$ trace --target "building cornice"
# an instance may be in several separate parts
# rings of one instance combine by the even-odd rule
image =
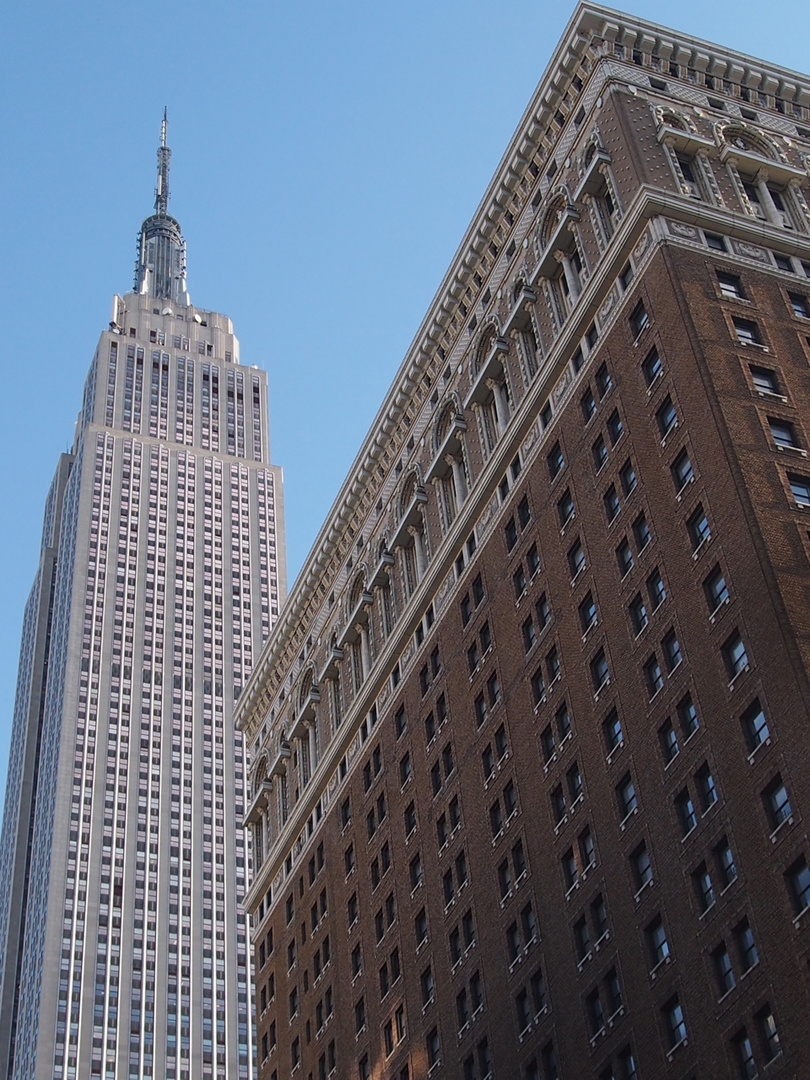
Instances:
[[[237,726],[253,734],[257,726],[254,714],[269,708],[268,677],[278,669],[286,652],[297,645],[311,620],[312,604],[322,605],[324,568],[343,561],[349,549],[348,530],[371,486],[380,487],[375,471],[385,466],[384,455],[387,445],[413,409],[423,407],[417,392],[427,374],[447,364],[447,358],[437,359],[438,350],[493,237],[505,219],[506,208],[520,184],[528,180],[542,198],[548,189],[548,178],[536,170],[540,160],[546,172],[565,126],[559,127],[559,107],[570,90],[577,68],[589,49],[595,60],[612,54],[614,44],[622,45],[626,51],[658,56],[755,90],[760,89],[803,104],[810,104],[810,83],[805,76],[669,29],[596,5],[578,5],[495,173],[424,318],[319,533],[276,624],[236,707]],[[507,234],[518,235],[511,224]],[[531,206],[540,205],[536,194]]]

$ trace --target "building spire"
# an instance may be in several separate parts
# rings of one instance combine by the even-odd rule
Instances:
[[[166,215],[169,201],[169,168],[171,152],[167,145],[167,108],[165,105],[161,129],[161,144],[157,152],[158,167],[155,206],[155,212],[159,215]]]
[[[168,214],[169,190],[169,168],[171,151],[167,145],[167,108],[164,107],[160,145],[157,152],[157,183],[155,191],[155,213],[144,221],[140,233],[135,278],[135,292],[187,306],[190,302],[186,286],[186,249],[179,223]]]

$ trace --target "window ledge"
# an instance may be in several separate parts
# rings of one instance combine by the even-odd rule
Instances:
[[[762,747],[767,747],[771,745],[772,740],[769,734],[766,739],[763,740],[749,753],[748,758],[749,764],[753,765],[755,758]]]
[[[774,828],[770,834],[770,839],[773,844],[775,844],[779,838],[778,834],[783,830],[786,832],[785,826],[789,827],[794,824],[794,817],[791,813],[787,818],[785,818]]]
[[[651,877],[639,888],[634,895],[634,900],[637,904],[646,890],[652,886],[654,882],[654,878]]]
[[[685,1036],[676,1043],[675,1043],[667,1054],[667,1060],[671,1062],[675,1054],[679,1049],[688,1045],[688,1038]]]
[[[742,668],[734,674],[728,685],[729,691],[733,691],[739,679],[750,670],[750,664],[746,663]]]
[[[658,976],[661,970],[662,970],[672,962],[671,954],[668,954],[659,961],[658,962],[649,973],[650,979],[655,980]]]
[[[578,972],[581,972],[586,964],[592,959],[592,953],[590,950],[577,962],[577,968]]]
[[[620,826],[621,832],[625,830],[631,818],[638,814],[638,805],[635,805],[624,817],[620,822]]]
[[[807,451],[800,447],[781,444],[774,444],[776,451],[792,453],[805,458],[807,457]]]
[[[610,751],[607,757],[607,763],[610,764],[614,756],[623,748],[624,744],[624,739],[622,738]]]

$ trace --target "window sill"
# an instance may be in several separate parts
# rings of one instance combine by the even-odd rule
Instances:
[[[786,445],[775,443],[774,446],[777,451],[791,453],[806,458],[808,452],[804,449],[796,446]]]
[[[787,832],[789,827],[794,824],[794,818],[791,813],[788,817],[783,819],[772,831],[769,838],[772,844],[775,844],[779,838],[779,833],[783,831]]]
[[[654,880],[655,879],[651,877],[638,889],[634,895],[634,902],[638,903],[645,891],[653,885]]]
[[[638,814],[638,807],[636,804],[631,810],[626,813],[624,817],[620,822],[620,830],[624,832],[630,820],[632,818]]]
[[[607,757],[607,762],[609,765],[612,761],[614,756],[623,748],[624,744],[624,739],[622,738],[610,751]]]
[[[675,1043],[667,1054],[667,1060],[671,1063],[675,1054],[679,1049],[688,1045],[688,1038],[685,1036],[676,1043]]]
[[[592,953],[590,950],[577,962],[577,968],[578,972],[581,972],[585,966],[592,958]]]
[[[767,747],[771,745],[771,736],[769,735],[766,739],[762,740],[749,754],[748,759],[750,765],[753,765],[755,759],[762,747]]]
[[[655,980],[663,969],[671,963],[671,955],[669,953],[658,962],[649,973],[650,979]]]

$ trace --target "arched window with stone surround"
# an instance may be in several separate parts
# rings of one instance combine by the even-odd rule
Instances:
[[[370,585],[379,597],[379,602],[374,605],[378,618],[381,635],[383,640],[389,636],[393,629],[396,617],[395,597],[392,585],[391,572],[394,562],[394,557],[390,552],[386,541],[382,540],[378,547],[376,565]]]
[[[404,478],[397,503],[398,522],[391,540],[392,549],[399,552],[405,595],[410,597],[427,569],[428,549],[424,509],[428,499],[419,474],[414,468]]]
[[[512,411],[512,404],[507,367],[505,362],[509,347],[509,341],[500,334],[498,325],[492,321],[483,328],[470,358],[470,389],[464,404],[465,409],[475,407],[482,447],[485,457],[491,452],[507,425]]]
[[[804,171],[789,164],[780,149],[760,131],[742,123],[718,124],[717,132],[720,138],[720,157],[727,167],[735,185],[744,210],[751,216],[767,224],[784,229],[807,228],[806,199],[802,191],[802,184],[807,179]]]
[[[468,494],[469,484],[464,444],[464,435],[467,427],[458,398],[454,393],[441,410],[433,431],[433,458],[427,477],[437,488],[443,520],[446,528],[452,522]]]
[[[348,599],[347,625],[342,638],[350,649],[352,680],[352,686],[355,693],[359,690],[371,667],[371,645],[369,611],[372,598],[366,587],[366,571],[359,571],[353,580]]]
[[[551,294],[553,308],[559,326],[564,322],[579,298],[586,275],[585,261],[577,233],[578,211],[569,201],[566,188],[558,188],[550,197],[537,234],[537,246],[540,257],[539,275],[545,278]]]

